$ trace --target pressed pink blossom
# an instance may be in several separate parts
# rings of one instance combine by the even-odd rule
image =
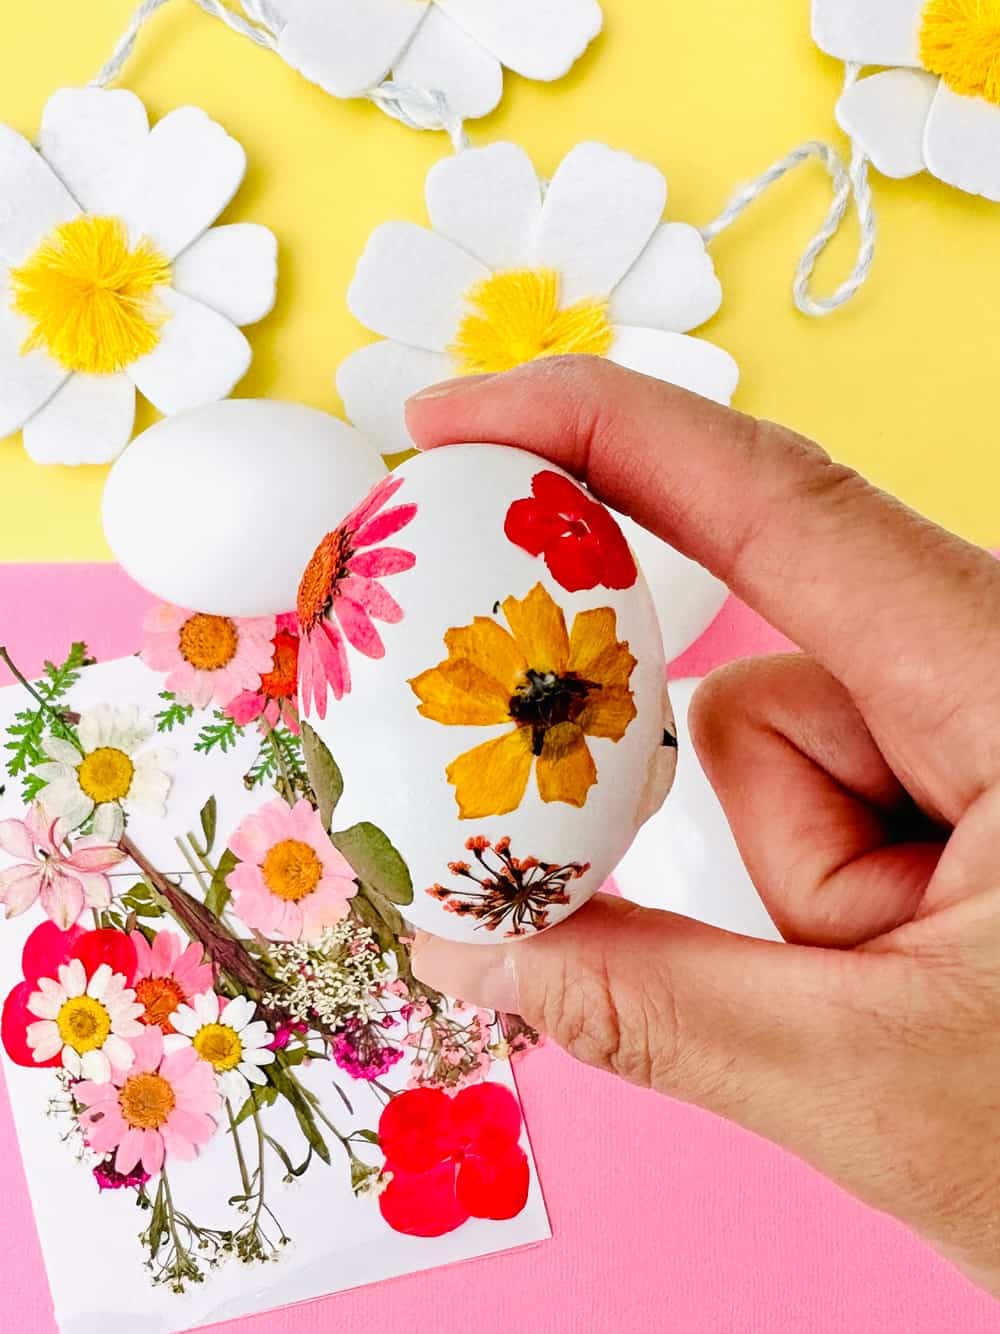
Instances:
[[[313,705],[322,719],[326,714],[328,689],[338,700],[352,688],[345,641],[368,658],[382,658],[386,650],[374,622],[399,623],[404,611],[378,580],[413,568],[415,554],[402,548],[376,545],[399,533],[416,516],[416,504],[405,504],[384,508],[403,484],[403,478],[386,477],[373,488],[364,502],[321,542],[307,566],[298,591],[298,615],[302,637],[299,653],[299,681],[303,711],[308,715]]]
[[[18,861],[0,872],[0,901],[4,904],[8,918],[21,914],[39,899],[46,915],[64,931],[73,925],[87,907],[102,910],[111,903],[111,884],[105,872],[122,861],[125,856],[118,847],[95,837],[78,838],[70,851],[66,847],[66,835],[70,826],[47,816],[41,804],[34,804],[22,820],[12,819],[0,821],[0,848]]]
[[[222,709],[243,691],[257,688],[261,676],[271,670],[274,656],[273,641],[276,630],[275,617],[240,619],[195,612],[167,604],[159,604],[148,613],[144,622],[144,641],[140,656],[147,666],[166,675],[165,688],[181,701],[203,709],[214,703]]]
[[[242,727],[257,721],[272,728],[283,722],[295,735],[299,732],[297,700],[298,680],[299,629],[296,612],[277,616],[273,648],[273,662],[271,668],[261,676],[256,689],[245,690],[234,698],[225,708],[225,712]]]
[[[191,1161],[214,1134],[221,1101],[217,1091],[214,1069],[189,1046],[165,1056],[163,1036],[158,1027],[150,1027],[131,1041],[135,1060],[128,1070],[113,1069],[110,1081],[102,1083],[84,1081],[74,1086],[74,1099],[84,1107],[78,1118],[89,1148],[106,1155],[114,1151],[113,1170],[124,1177],[133,1174],[138,1165],[152,1177],[161,1171],[166,1157]]]
[[[156,1026],[166,1034],[174,1033],[169,1016],[182,1005],[190,1003],[194,997],[214,988],[214,975],[212,965],[206,962],[203,948],[198,942],[186,943],[177,933],[164,930],[158,932],[150,945],[140,931],[130,934],[136,951],[137,964],[133,986],[137,999],[145,1007],[139,1019],[142,1024]]]
[[[404,1055],[403,1049],[381,1042],[373,1026],[356,1019],[348,1022],[332,1039],[330,1045],[331,1054],[336,1064],[354,1079],[368,1081],[377,1079],[389,1071]]]
[[[227,884],[233,892],[233,909],[243,922],[273,940],[316,939],[326,927],[346,917],[349,900],[358,892],[353,869],[328,837],[318,814],[307,800],[301,799],[292,807],[276,798],[245,819],[229,841],[231,849],[241,861],[227,877]]]

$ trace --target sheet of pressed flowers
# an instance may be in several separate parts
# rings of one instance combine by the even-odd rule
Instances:
[[[550,1229],[507,1058],[511,1044],[488,1014],[422,998],[409,988],[397,940],[336,912],[309,955],[300,943],[228,938],[190,914],[190,905],[208,902],[232,925],[209,884],[237,830],[255,842],[261,804],[275,795],[257,773],[265,759],[256,730],[215,740],[212,713],[171,719],[161,677],[133,658],[84,668],[59,702],[84,749],[97,757],[77,793],[115,781],[112,756],[125,755],[146,784],[146,801],[131,805],[126,833],[139,861],[112,859],[97,833],[68,843],[24,802],[26,773],[8,780],[0,798],[1,866],[18,887],[20,914],[0,923],[0,986],[25,1000],[4,1007],[3,1066],[59,1327],[72,1334],[167,1334],[546,1239]],[[34,706],[22,686],[0,690],[0,734],[10,740],[19,713]],[[263,963],[283,1001],[229,1000]],[[77,909],[59,873],[81,877],[87,905],[75,926],[62,930]],[[124,1040],[136,1055],[108,1080],[104,1052],[114,1061]],[[272,826],[272,846],[303,849],[304,823],[282,842]],[[261,1096],[261,1071],[271,1084],[276,1069],[282,1093]],[[157,716],[158,732],[143,736],[143,721]],[[59,772],[44,769],[59,802]],[[175,1123],[163,1115],[177,1106],[185,1114]]]

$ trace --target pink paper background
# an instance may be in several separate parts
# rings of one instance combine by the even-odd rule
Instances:
[[[563,1334],[886,1334],[992,1334],[998,1327],[997,1308],[894,1223],[865,1210],[788,1155],[705,1114],[584,1069],[550,1045],[521,1064],[519,1081],[555,1236],[536,1248],[390,1282],[301,1307],[217,1327],[222,1334],[322,1334],[333,1329],[372,1334],[420,1328],[438,1334]],[[104,566],[0,566],[0,635],[28,673],[81,637],[102,660],[136,649],[140,619],[149,598],[114,567]],[[5,1093],[0,1095],[0,1326],[6,1334],[51,1334],[55,1327]],[[675,675],[698,675],[731,658],[782,647],[785,640],[732,600],[706,636],[675,665]]]

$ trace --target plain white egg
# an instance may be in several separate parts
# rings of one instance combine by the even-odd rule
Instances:
[[[212,614],[245,617],[279,614],[294,609],[299,577],[314,548],[336,519],[349,511],[388,470],[374,446],[360,432],[327,413],[300,404],[248,399],[222,401],[166,418],[139,435],[111,469],[104,491],[103,520],[106,539],[117,560],[140,585],[166,602]]]
[[[613,520],[560,469],[521,450],[495,446],[456,446],[417,456],[404,463],[310,564],[302,607],[315,612],[300,649],[300,688],[306,715],[340,766],[344,785],[333,831],[372,823],[383,831],[408,867],[414,897],[402,910],[412,923],[440,936],[480,943],[529,936],[566,918],[595,893],[669,789],[676,761],[660,629],[648,588]],[[568,510],[580,501],[581,520],[528,508],[540,474],[568,489]],[[617,555],[614,573],[597,561],[598,576],[582,584],[572,574],[592,538]],[[546,550],[533,554],[526,536],[537,521],[546,529]],[[318,682],[326,713],[322,719],[314,699]],[[327,685],[331,671],[342,697]]]

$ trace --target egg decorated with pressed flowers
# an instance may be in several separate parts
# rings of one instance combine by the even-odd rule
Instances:
[[[676,750],[659,622],[646,584],[617,520],[566,472],[526,452],[500,446],[461,445],[416,456],[387,477],[319,544],[299,583],[299,686],[306,752],[334,838],[356,870],[374,927],[397,909],[415,925],[440,936],[480,943],[529,937],[572,914],[602,885],[645,820],[661,805],[673,778]]]

